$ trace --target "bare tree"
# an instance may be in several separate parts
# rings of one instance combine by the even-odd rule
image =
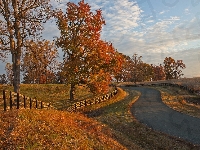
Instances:
[[[21,55],[24,45],[25,40],[29,38],[35,38],[39,36],[43,28],[43,23],[49,18],[51,13],[50,12],[51,9],[50,0],[0,0],[0,44],[1,54],[5,51],[10,51],[10,52],[12,56],[13,67],[14,83],[14,90],[15,92],[19,92],[20,84],[20,65]]]

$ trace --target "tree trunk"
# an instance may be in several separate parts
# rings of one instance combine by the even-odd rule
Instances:
[[[20,53],[16,53],[14,54],[13,55],[13,61],[14,59],[13,64],[13,72],[14,78],[13,80],[14,92],[18,93],[17,92],[19,93],[20,91],[20,58],[21,54]]]
[[[70,100],[73,101],[74,100],[75,90],[75,84],[72,83],[70,89]]]

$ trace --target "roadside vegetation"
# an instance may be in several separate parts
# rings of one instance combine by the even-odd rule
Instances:
[[[190,93],[186,90],[181,89],[177,87],[156,87],[161,93],[161,97],[164,103],[171,108],[177,111],[190,115],[195,117],[200,118],[200,96],[198,95],[192,94]]]

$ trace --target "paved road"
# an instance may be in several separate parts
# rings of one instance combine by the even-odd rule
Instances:
[[[162,102],[160,92],[157,90],[149,88],[141,87],[125,87],[125,89],[127,88],[132,90],[136,90],[140,92],[141,92],[141,96],[139,98],[133,105],[131,109],[132,114],[136,117],[137,120],[145,124],[151,128],[158,131],[164,132],[173,136],[179,137],[188,141],[194,144],[200,144],[200,119],[183,114],[178,112],[171,109]]]

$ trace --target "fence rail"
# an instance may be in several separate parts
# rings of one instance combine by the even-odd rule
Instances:
[[[111,98],[116,95],[118,91],[116,87],[113,91],[105,95],[93,98],[94,99],[87,99],[71,104],[70,108],[69,106],[67,110],[71,112],[76,111],[81,108],[86,106],[90,106],[91,105],[100,103],[110,99]]]
[[[12,92],[10,90],[10,92],[3,90],[3,97],[2,95],[3,103],[3,109],[4,111],[11,110],[15,107],[16,109],[20,109],[20,107],[26,109],[37,109],[50,108],[51,106],[51,104],[50,103],[46,103],[42,101],[40,101],[35,98],[34,99],[21,94]]]

